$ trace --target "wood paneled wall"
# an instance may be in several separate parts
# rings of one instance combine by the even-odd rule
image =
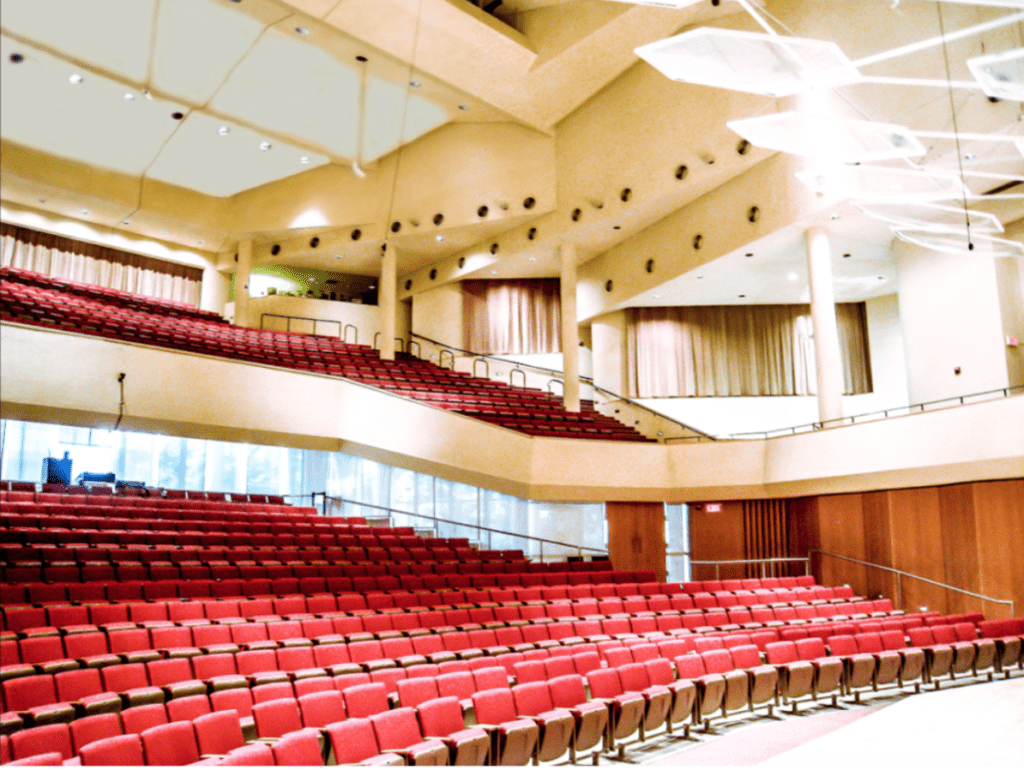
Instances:
[[[819,496],[789,501],[790,551],[798,556],[814,548],[887,566],[981,594],[1015,601],[1015,615],[1024,615],[1024,479],[1019,479],[853,494]],[[946,613],[981,611],[988,617],[1008,617],[1009,607],[986,602],[917,580],[901,578],[902,608],[911,611],[924,607]],[[814,571],[820,583],[831,585],[849,583],[858,594],[874,597],[882,594],[900,602],[895,575],[825,556],[815,560]]]
[[[729,501],[721,503],[722,511],[709,512],[702,506],[692,505],[689,510],[689,539],[691,561],[739,560],[746,558],[744,531],[743,501]],[[709,565],[694,565],[691,570],[692,580],[716,580],[716,568]],[[740,579],[746,576],[742,565],[722,565],[718,577],[725,579]]]
[[[606,513],[608,528],[609,552],[614,568],[621,570],[654,570],[662,583],[666,580],[665,508],[663,503],[629,502],[606,502]]]

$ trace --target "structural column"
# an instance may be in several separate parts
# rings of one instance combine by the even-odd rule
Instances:
[[[200,308],[223,315],[228,296],[229,280],[214,264],[203,268],[200,302]],[[226,259],[222,259],[221,264],[225,261],[233,261],[233,253],[226,254]]]
[[[559,247],[561,267],[560,278],[560,297],[561,343],[563,358],[563,401],[565,409],[570,412],[580,412],[579,350],[579,336],[577,316],[577,261],[575,245],[570,243],[562,242]]]
[[[249,304],[250,298],[248,285],[253,261],[253,245],[251,239],[244,239],[239,241],[238,248],[238,259],[235,280],[234,304],[235,302],[234,319],[235,325],[245,327],[250,326],[249,311]]]
[[[397,255],[394,245],[386,242],[383,247],[381,270],[378,292],[378,306],[381,323],[381,333],[380,356],[382,360],[395,360],[395,349],[397,301]]]
[[[822,228],[809,229],[806,234],[811,301],[811,311],[814,334],[819,414],[819,421],[839,420],[843,417],[842,396],[844,387],[841,352],[839,342],[832,277],[830,250],[827,232]]]

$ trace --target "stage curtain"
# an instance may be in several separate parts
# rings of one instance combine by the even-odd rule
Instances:
[[[627,348],[630,392],[633,397],[812,395],[817,391],[812,322],[808,305],[645,307],[629,309],[627,317]],[[836,305],[846,394],[872,392],[864,303]]]
[[[2,265],[34,271],[55,277],[198,306],[200,301],[202,269],[109,248],[0,222],[0,236],[2,240]]]
[[[475,353],[496,355],[550,353],[561,351],[559,280],[555,279],[520,279],[516,280],[471,280],[462,282],[463,296],[464,337],[467,348]]]

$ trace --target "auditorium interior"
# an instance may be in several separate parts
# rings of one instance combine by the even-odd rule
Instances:
[[[615,764],[845,766],[1019,765],[1024,744],[1024,2],[1018,0],[35,0],[3,0],[0,32],[0,763],[16,765]]]

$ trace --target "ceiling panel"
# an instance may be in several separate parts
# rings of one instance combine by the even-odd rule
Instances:
[[[152,178],[193,189],[212,196],[224,197],[325,164],[329,158],[287,144],[269,141],[266,137],[248,128],[224,122],[201,113],[191,113],[165,147],[147,175]]]
[[[265,27],[263,20],[241,12],[239,5],[221,0],[175,0],[160,4],[153,64],[152,82],[155,88],[179,98],[186,98],[197,104],[206,103],[243,54],[251,47]]]
[[[0,133],[5,139],[59,156],[81,161],[98,167],[135,175],[141,174],[180,124],[171,114],[187,110],[181,104],[161,99],[146,99],[140,90],[129,88],[111,79],[73,66],[40,50],[4,36],[0,39],[0,73],[3,83],[0,93]],[[15,52],[25,57],[18,63],[13,62],[10,57]],[[82,79],[76,84],[69,80],[76,75]]]
[[[140,84],[147,80],[156,0],[45,0],[4,0],[0,8],[0,22],[6,32],[36,42],[100,69]]]

